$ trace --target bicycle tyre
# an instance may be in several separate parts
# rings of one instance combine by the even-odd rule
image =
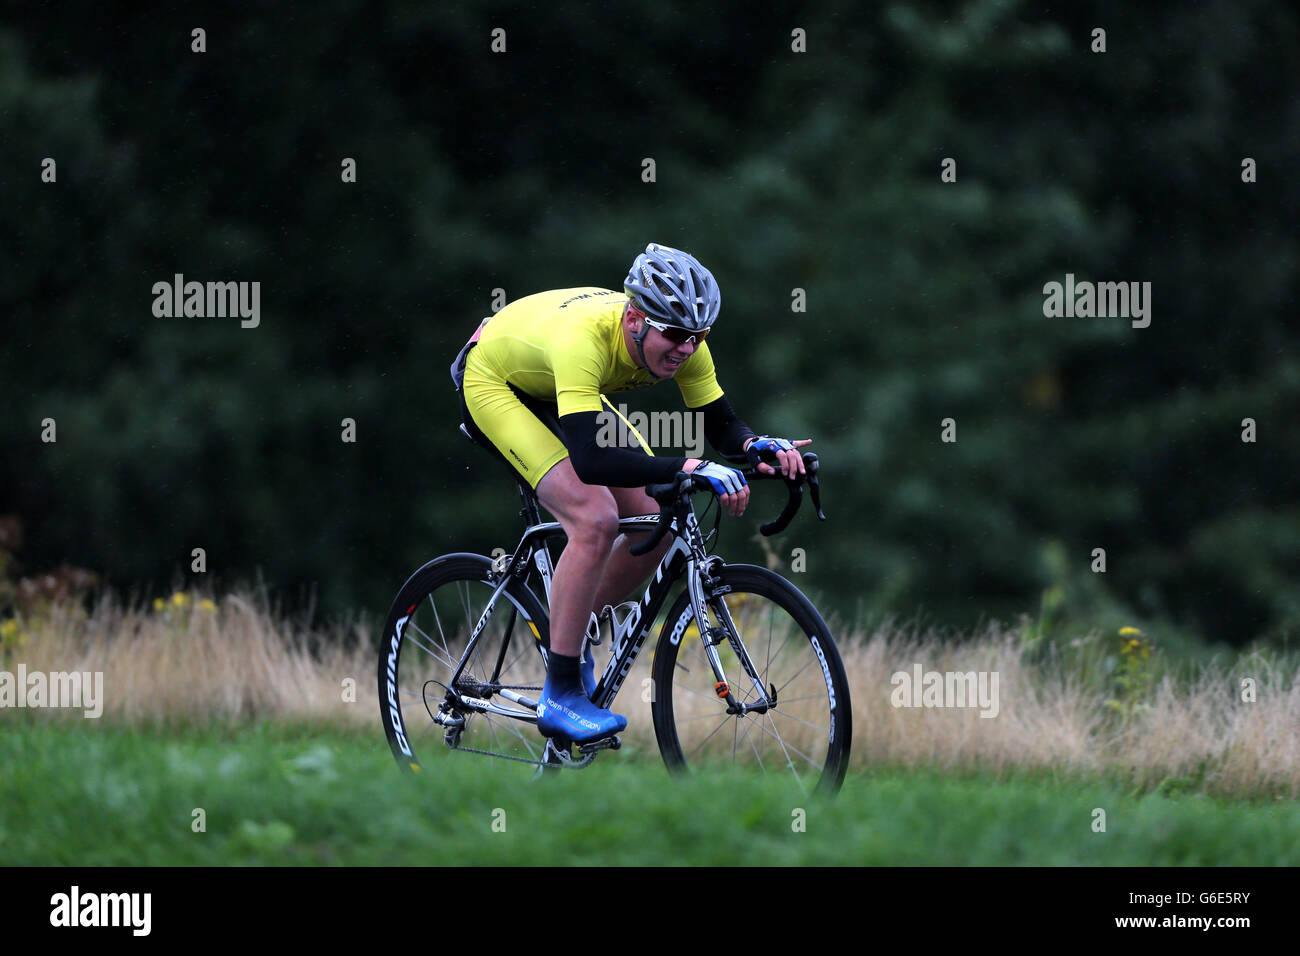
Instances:
[[[492,578],[492,559],[480,554],[456,553],[438,557],[413,573],[395,597],[385,624],[379,650],[378,687],[381,718],[393,756],[403,769],[417,771],[440,749],[448,749],[446,729],[433,721],[469,636],[498,582]],[[545,676],[545,663],[538,648],[549,649],[549,618],[535,593],[513,579],[495,604],[461,682],[461,691],[522,712],[523,707],[498,697],[493,687],[524,688],[536,685],[537,689],[517,691],[535,699]],[[545,743],[533,724],[491,714],[470,712],[457,739],[458,746],[497,752],[523,760],[541,757]],[[490,683],[494,668],[501,668],[500,681]]]
[[[806,596],[781,576],[757,565],[723,565],[717,577],[726,591],[710,601],[711,627],[720,623],[716,602],[724,601],[765,688],[777,685],[777,705],[765,714],[728,715],[725,702],[714,693],[715,677],[705,658],[689,603],[689,592],[684,590],[665,618],[654,656],[652,713],[659,750],[670,771],[681,773],[709,759],[761,767],[765,771],[790,769],[802,788],[832,795],[841,788],[848,766],[852,734],[851,703],[847,679],[838,650],[823,618]],[[745,704],[759,697],[728,641],[717,645],[734,698]],[[725,753],[726,738],[711,753],[703,749],[725,728],[731,732],[730,762]],[[772,655],[772,641],[781,638],[781,648]],[[771,612],[766,622],[759,616],[765,607]],[[824,750],[815,731],[825,732]],[[798,667],[781,685],[780,681],[792,667]],[[783,664],[779,674],[772,670],[779,660]],[[773,755],[770,763],[763,758],[763,750]],[[814,687],[821,687],[822,707]],[[739,746],[743,730],[746,747]],[[793,647],[788,660],[780,660]],[[805,676],[811,669],[815,681]]]

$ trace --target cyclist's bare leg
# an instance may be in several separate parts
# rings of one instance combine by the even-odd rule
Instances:
[[[671,544],[672,536],[666,536],[657,547],[645,555],[638,557],[631,555],[628,549],[631,544],[645,537],[640,534],[631,536],[623,534],[615,539],[595,594],[595,602],[591,610],[598,613],[606,604],[615,605],[626,598],[647,579]],[[620,517],[658,513],[659,504],[645,492],[644,488],[623,488],[611,487],[609,490],[615,499]]]
[[[578,657],[602,576],[618,534],[619,507],[609,488],[584,484],[576,474],[569,459],[565,458],[551,468],[538,484],[536,490],[540,503],[563,525],[568,541],[555,568],[550,595],[551,647],[557,654]]]

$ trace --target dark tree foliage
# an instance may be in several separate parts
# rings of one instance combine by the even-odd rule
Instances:
[[[954,624],[1036,610],[1044,587],[1087,577],[1117,605],[1229,643],[1293,632],[1300,621],[1300,362],[1296,350],[1300,41],[1293,6],[1278,2],[780,4],[645,5],[321,1],[297,6],[12,5],[0,22],[0,299],[7,320],[0,358],[0,509],[24,518],[29,567],[66,561],[103,571],[116,585],[166,584],[201,546],[218,582],[262,578],[293,601],[314,588],[321,609],[381,612],[407,572],[442,551],[510,546],[519,526],[508,474],[458,437],[447,363],[493,299],[570,285],[618,286],[632,257],[651,239],[691,250],[719,276],[725,307],[712,343],[722,385],[758,431],[813,439],[824,461],[825,526],[804,515],[774,545],[781,559],[803,547],[808,569],[796,582],[845,612],[927,612]],[[155,317],[151,287],[179,273],[200,281],[260,281],[261,326],[242,330],[237,319]],[[1044,316],[1043,285],[1065,278],[1152,283],[1152,322]],[[761,488],[745,520],[724,524],[723,554],[762,561],[752,530],[780,505],[779,493]],[[638,408],[679,408],[676,388],[667,384],[632,397]],[[1090,572],[1093,548],[1106,549],[1106,575]],[[206,29],[207,53],[190,52],[193,28]],[[57,183],[40,181],[43,158],[57,160]],[[344,157],[357,161],[357,183],[341,182]],[[45,418],[57,421],[57,443],[39,440]],[[342,419],[356,420],[357,442],[341,442]],[[956,160],[956,182],[940,181],[943,158]],[[1244,158],[1256,161],[1258,182],[1242,182]],[[1106,53],[1091,52],[1096,27],[1106,29]],[[506,53],[490,52],[495,28],[505,30]],[[794,29],[806,31],[807,53],[792,52]],[[1241,441],[1245,418],[1256,422],[1257,441]]]

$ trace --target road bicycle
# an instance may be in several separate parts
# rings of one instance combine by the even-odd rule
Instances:
[[[640,601],[605,607],[587,632],[591,645],[603,643],[601,623],[608,623],[610,656],[591,698],[601,707],[611,708],[656,622],[660,628],[649,677],[642,682],[641,699],[649,702],[657,745],[672,772],[726,763],[792,776],[803,791],[837,792],[848,766],[852,727],[849,690],[841,659],[825,621],[810,601],[784,577],[762,566],[726,563],[708,548],[718,529],[704,535],[690,496],[710,489],[704,479],[680,472],[672,482],[647,486],[661,513],[620,518],[620,533],[650,536],[630,546],[632,554],[646,554],[668,533],[673,537]],[[565,534],[559,522],[542,522],[535,492],[516,475],[525,530],[513,553],[493,557],[457,552],[433,559],[410,576],[394,600],[382,633],[378,672],[380,708],[388,742],[400,767],[418,772],[428,768],[436,750],[486,755],[498,764],[525,763],[544,771],[588,766],[600,751],[621,748],[618,735],[582,745],[538,734],[536,709],[549,651],[549,604],[553,565],[550,547]],[[789,498],[780,516],[759,529],[767,536],[785,529],[801,505],[805,482],[821,520],[817,455],[804,452],[806,475],[790,478],[743,469],[750,483],[769,478],[785,481]],[[660,612],[682,578],[686,584],[664,615]],[[479,445],[462,424],[464,437]]]

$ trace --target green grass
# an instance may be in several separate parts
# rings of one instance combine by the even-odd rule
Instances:
[[[998,780],[983,775],[893,770],[851,773],[840,796],[830,802],[804,797],[786,780],[719,772],[680,780],[669,776],[653,752],[604,754],[589,768],[533,782],[526,766],[491,766],[486,758],[450,754],[429,764],[425,776],[400,775],[379,733],[354,734],[270,725],[197,732],[132,731],[90,721],[60,724],[5,720],[0,743],[0,865],[509,864],[794,865],[1300,865],[1300,802],[1227,802],[1201,796],[1136,795],[1114,782],[1025,774]],[[1106,810],[1107,832],[1092,832],[1092,810]],[[195,807],[206,813],[206,833],[191,829]],[[806,813],[806,832],[791,829],[797,807]]]

